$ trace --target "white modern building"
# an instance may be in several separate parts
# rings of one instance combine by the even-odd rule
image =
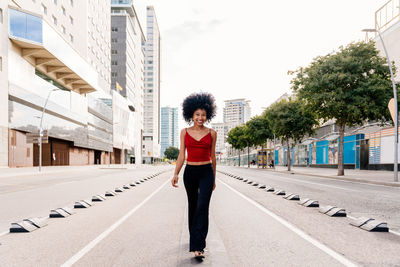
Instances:
[[[164,107],[162,107],[161,110],[161,156],[164,156],[165,149],[171,146],[178,148],[179,148],[179,144],[178,121],[178,108]]]
[[[225,124],[223,123],[211,123],[211,128],[215,130],[217,134],[216,150],[216,154],[220,154],[224,152],[225,150],[226,135],[225,128]]]
[[[153,163],[160,160],[160,154],[161,150],[160,141],[160,34],[155,12],[153,6],[148,6],[146,15],[147,23],[147,31],[146,42],[143,44],[145,48],[145,81],[144,104],[144,120],[143,143],[143,163]]]
[[[240,99],[225,100],[225,105],[223,109],[223,119],[225,132],[225,136],[227,136],[229,131],[233,128],[246,122],[250,119],[251,115],[250,100],[246,100],[242,98]]]
[[[39,151],[37,143],[31,144],[27,135],[39,132],[40,124],[42,118],[42,129],[48,131],[48,141],[43,146],[42,165],[69,165],[102,164],[109,162],[112,146],[112,109],[99,99],[111,99],[110,90],[110,19],[110,1],[44,0],[40,1],[24,0],[6,0],[0,2],[0,84],[2,89],[0,93],[1,110],[0,121],[0,166],[35,166],[39,164]],[[43,106],[47,110],[42,114]]]
[[[124,162],[142,164],[142,141],[144,108],[144,48],[142,44],[145,40],[141,25],[131,0],[111,0],[111,15],[111,87],[119,96],[113,94],[114,126],[114,150],[121,149]]]
[[[244,98],[240,99],[225,100],[225,106],[223,109],[223,117],[224,123],[229,123],[238,125],[242,124],[246,122],[250,119],[251,115],[250,100],[246,100]]]

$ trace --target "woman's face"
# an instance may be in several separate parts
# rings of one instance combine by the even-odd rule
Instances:
[[[203,109],[197,109],[193,114],[192,121],[193,119],[194,124],[198,126],[202,126],[206,121],[207,119],[207,115],[205,110]]]

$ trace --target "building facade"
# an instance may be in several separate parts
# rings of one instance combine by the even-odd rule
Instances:
[[[145,70],[144,114],[143,148],[142,152],[143,158],[143,163],[152,163],[159,161],[161,149],[160,142],[160,98],[160,34],[155,12],[153,6],[148,6],[146,15],[147,29],[146,42],[143,44],[145,48]]]
[[[161,156],[164,156],[165,149],[171,146],[178,148],[179,148],[179,144],[178,123],[178,108],[164,107],[162,107],[161,110]]]
[[[124,98],[113,95],[113,105],[118,105],[113,108],[114,112],[114,149],[122,149],[122,155],[124,163],[131,163],[142,164],[142,150],[144,91],[144,48],[142,44],[145,40],[141,25],[131,0],[117,1],[113,0],[111,8],[111,88]],[[128,123],[118,123],[126,121]]]
[[[72,165],[101,164],[109,162],[112,149],[112,110],[99,98],[110,99],[110,35],[105,33],[110,32],[110,3],[106,1],[67,1],[47,0],[40,1],[14,0],[1,2],[1,44],[0,48],[1,66],[0,76],[2,109],[8,109],[1,115],[0,122],[1,131],[0,162],[2,166],[35,166],[39,164],[39,149],[36,141],[26,137],[30,134],[38,134],[40,129],[47,130],[48,140],[43,145],[42,165]]]
[[[225,100],[225,105],[223,109],[223,119],[225,132],[225,136],[227,136],[229,131],[233,128],[246,122],[250,119],[251,115],[250,100],[246,100],[244,98],[240,99]]]
[[[242,99],[225,100],[225,105],[223,109],[223,119],[224,123],[240,125],[246,122],[250,119],[251,115],[250,100],[245,100],[244,98]]]
[[[211,128],[215,130],[217,134],[216,150],[216,154],[220,156],[222,152],[223,154],[225,150],[226,134],[225,125],[224,123],[211,123]]]

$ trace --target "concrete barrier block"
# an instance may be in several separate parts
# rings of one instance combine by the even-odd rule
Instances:
[[[91,201],[85,200],[79,200],[81,201],[76,201],[74,205],[75,210],[76,209],[81,208],[88,208],[92,206],[93,205],[89,202]]]
[[[112,196],[116,196],[116,193],[112,191],[106,191],[105,196],[112,197]]]
[[[48,225],[47,220],[47,216],[46,218],[42,218],[34,217],[35,218],[24,219],[23,221],[30,223],[35,226],[35,227],[40,228],[44,227]]]
[[[66,208],[58,208],[50,211],[49,217],[52,218],[64,218],[69,216],[75,213],[70,209],[65,207]]]
[[[287,195],[282,198],[284,198],[288,200],[291,200],[296,201],[300,200],[300,199],[299,195],[295,194],[287,194]]]
[[[106,198],[101,195],[96,195],[92,197],[92,202],[100,202],[106,200]]]
[[[10,233],[15,233],[20,232],[18,233],[25,232],[31,232],[38,229],[39,228],[30,223],[26,221],[19,221],[21,222],[11,223],[11,226],[9,230]]]
[[[285,195],[285,191],[283,190],[277,190],[273,193],[276,195]]]

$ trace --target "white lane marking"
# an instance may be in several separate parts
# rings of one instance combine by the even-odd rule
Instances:
[[[122,217],[102,233],[97,237],[89,243],[73,256],[62,265],[61,264],[62,267],[71,266],[79,260],[105,238],[113,231],[118,227],[127,219],[141,207],[148,201],[163,188],[166,184],[170,182],[169,178],[167,181],[163,183],[163,184],[147,197],[139,204]]]
[[[5,235],[9,233],[9,231],[5,231],[5,232],[0,233],[0,237]]]
[[[357,266],[349,260],[335,251],[321,243],[304,232],[298,228],[277,215],[256,202],[236,190],[227,184],[218,179],[219,182],[224,185],[238,195],[274,219],[302,238],[321,250],[329,255],[333,258],[346,266]]]

